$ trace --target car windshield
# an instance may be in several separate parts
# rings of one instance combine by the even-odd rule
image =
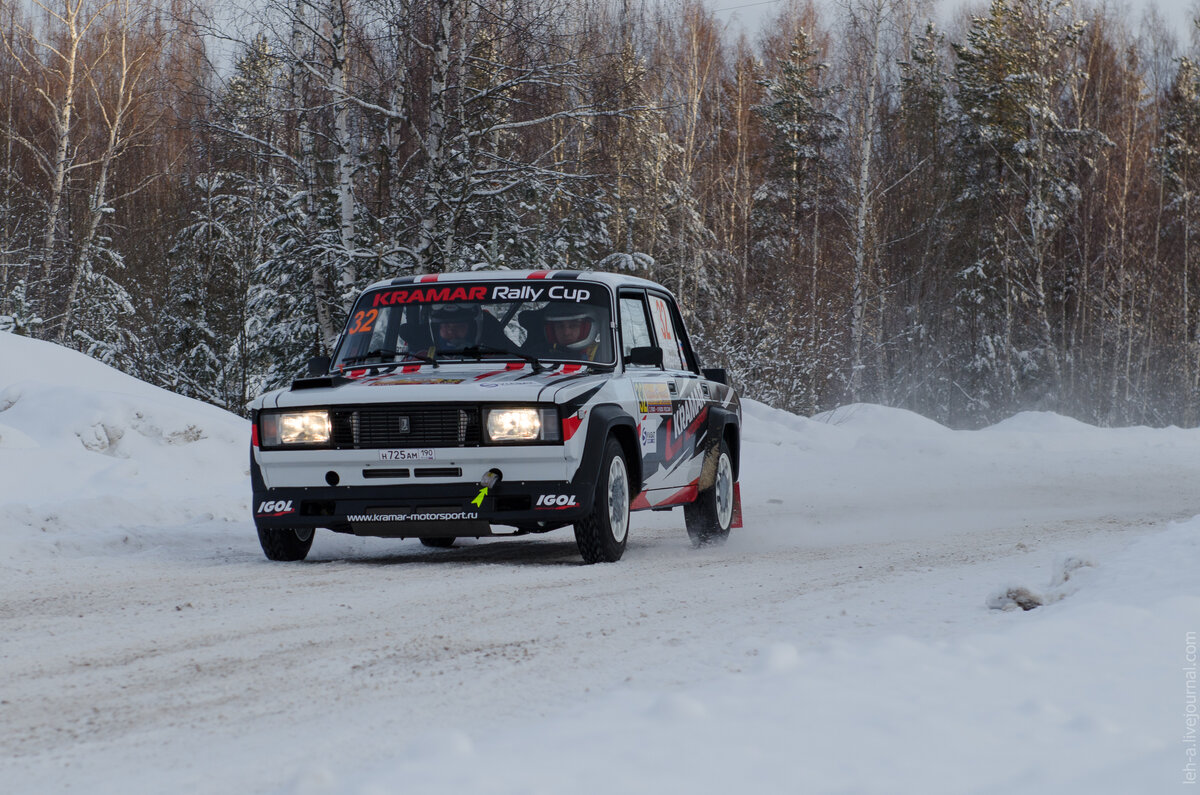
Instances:
[[[357,366],[408,361],[453,362],[467,360],[525,360],[537,362],[586,362],[601,365],[614,365],[610,294],[605,286],[591,282],[530,279],[525,281],[489,282],[418,283],[374,289],[362,294],[352,311],[334,362],[334,368],[343,370]]]

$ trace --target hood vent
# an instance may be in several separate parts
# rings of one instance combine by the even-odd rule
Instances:
[[[291,386],[291,391],[322,388],[332,388],[351,381],[343,376],[324,376],[321,377],[298,379],[294,381]]]

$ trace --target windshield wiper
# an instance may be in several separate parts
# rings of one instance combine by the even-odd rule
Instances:
[[[466,347],[452,352],[455,353],[480,359],[486,354],[499,354],[519,358],[531,364],[533,371],[537,373],[547,369],[535,356],[512,349],[482,344]]]
[[[432,357],[410,351],[397,351],[389,349],[376,349],[364,354],[346,358],[339,363],[344,366],[365,363],[367,359],[379,357],[381,361],[367,364],[367,366],[380,366],[391,364],[397,356],[414,359],[431,364],[435,367],[439,366],[438,361]],[[384,356],[389,357],[389,361],[382,361]]]

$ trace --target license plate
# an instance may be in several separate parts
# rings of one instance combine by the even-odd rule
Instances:
[[[379,451],[379,459],[382,461],[429,461],[435,459],[435,451],[432,449],[387,449]]]

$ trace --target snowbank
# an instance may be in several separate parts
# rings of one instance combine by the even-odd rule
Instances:
[[[1114,794],[1182,791],[1188,748],[1195,752],[1195,707],[1185,694],[1195,675],[1196,632],[1200,630],[1200,600],[1195,587],[1195,566],[1200,557],[1200,521],[1193,520],[1131,543],[1076,571],[1072,588],[1053,604],[1033,611],[980,614],[980,631],[938,641],[895,635],[801,651],[802,643],[775,642],[727,663],[743,671],[685,687],[659,691],[623,690],[605,695],[546,721],[442,731],[413,742],[392,762],[363,772],[316,767],[305,770],[286,793],[623,793],[834,792],[946,794],[1036,792]]]
[[[41,555],[70,551],[90,553],[117,545],[130,549],[160,543],[163,526],[174,527],[202,517],[244,521],[248,508],[248,422],[218,408],[153,387],[67,348],[0,332],[0,473],[0,513],[6,530],[0,537],[0,565],[22,565]]]

